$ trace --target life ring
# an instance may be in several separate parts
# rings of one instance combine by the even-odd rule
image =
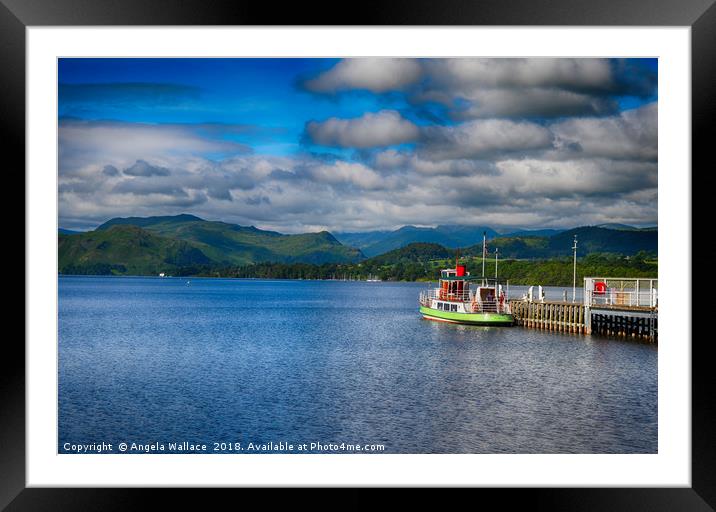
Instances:
[[[597,294],[602,294],[606,293],[607,287],[606,283],[602,281],[599,281],[594,283],[594,293]]]

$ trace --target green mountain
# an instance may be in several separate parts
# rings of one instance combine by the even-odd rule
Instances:
[[[389,234],[387,238],[374,238],[364,251],[373,257],[366,260],[363,251],[342,244],[328,232],[289,235],[221,222],[203,220],[190,214],[167,217],[136,217],[111,219],[93,231],[71,234],[59,234],[59,269],[61,273],[96,274],[134,274],[147,275],[201,272],[234,266],[247,266],[258,264],[344,265],[355,263],[359,272],[381,273],[386,265],[395,266],[403,277],[414,275],[422,264],[455,258],[455,247],[466,247],[459,250],[462,256],[479,258],[482,253],[482,231],[488,231],[488,250],[490,258],[494,257],[494,249],[499,247],[500,259],[542,259],[570,257],[574,234],[578,236],[578,257],[598,253],[631,256],[640,252],[656,254],[658,247],[658,233],[657,229],[611,229],[594,226],[581,227],[545,236],[516,235],[501,236],[483,227],[443,226],[436,228],[418,228],[407,226]],[[446,243],[426,242],[422,238],[438,238]],[[467,247],[464,241],[480,237],[479,241]]]
[[[641,227],[641,228],[623,224],[615,223],[604,223],[606,224],[601,224],[594,226],[596,227],[605,228],[614,230],[631,231],[657,231],[657,226],[645,227]]]
[[[549,237],[518,236],[498,237],[488,243],[488,251],[491,256],[497,246],[501,258],[549,258],[572,255],[573,236],[577,235],[577,252],[578,256],[596,253],[612,253],[626,256],[633,255],[641,251],[655,254],[658,250],[658,231],[642,229],[637,230],[611,229],[593,226],[585,226],[561,232]],[[482,255],[482,245],[478,244],[465,250],[466,255]]]
[[[438,244],[446,248],[469,248],[470,254],[481,253],[483,232],[487,233],[491,253],[498,246],[505,257],[524,258],[540,258],[564,255],[569,249],[574,234],[578,234],[580,241],[579,254],[590,252],[610,252],[628,255],[644,250],[654,253],[657,249],[657,227],[639,228],[623,224],[612,223],[595,226],[588,226],[567,230],[550,229],[518,230],[500,234],[493,229],[484,226],[442,225],[432,228],[421,228],[413,226],[406,226],[394,231],[374,231],[358,233],[337,233],[336,238],[344,244],[359,248],[368,257],[379,255],[417,242]],[[563,243],[568,237],[571,242]]]
[[[343,245],[327,232],[290,235],[220,222],[207,221],[191,215],[179,215],[174,217],[117,218],[104,223],[94,231],[73,235],[60,235],[60,272],[81,271],[86,268],[94,273],[109,269],[113,273],[141,274],[170,273],[181,266],[212,265],[243,265],[261,262],[301,263],[347,263],[363,259],[363,254],[357,249]]]
[[[456,252],[446,248],[438,244],[416,242],[408,245],[371,258],[366,260],[365,264],[375,264],[379,265],[390,264],[401,262],[425,262],[440,259],[453,258]]]
[[[69,274],[119,274],[142,275],[164,272],[170,273],[178,268],[188,265],[207,264],[212,261],[196,247],[185,241],[158,236],[136,226],[112,226],[108,229],[70,235],[60,235],[58,241],[58,265],[60,273]]]

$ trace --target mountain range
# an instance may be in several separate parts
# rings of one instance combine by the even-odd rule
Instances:
[[[368,257],[379,255],[415,242],[434,243],[450,248],[465,247],[481,242],[485,231],[489,239],[498,236],[497,232],[491,228],[482,226],[440,225],[434,228],[430,228],[410,226],[405,226],[394,231],[375,231],[360,233],[336,233],[336,237],[341,243],[358,248]]]
[[[510,230],[499,232],[489,227],[484,226],[440,225],[434,228],[408,226],[392,231],[373,231],[357,233],[339,232],[334,235],[341,243],[358,248],[368,257],[379,255],[405,246],[411,243],[435,243],[447,248],[463,248],[482,243],[484,232],[488,240],[499,238],[512,238],[539,237],[550,238],[567,231],[558,229]],[[603,224],[594,227],[618,231],[656,231],[656,228],[639,228],[622,224]]]
[[[360,250],[340,244],[328,231],[291,235],[215,221],[208,221],[192,215],[182,215],[167,217],[135,217],[111,219],[92,231],[69,235],[59,234],[58,260],[61,273],[102,273],[107,267],[114,273],[145,274],[170,273],[179,267],[193,265],[242,265],[260,262],[348,263],[358,261],[365,257]]]
[[[658,253],[658,231],[641,229],[628,230],[624,229],[611,229],[593,226],[585,226],[559,232],[552,236],[501,236],[488,242],[488,253],[493,256],[495,248],[499,248],[499,257],[520,259],[533,258],[550,258],[573,255],[572,247],[575,235],[577,238],[577,255],[582,256],[595,253],[610,253],[628,256],[643,251],[649,253]],[[482,243],[464,249],[461,253],[468,255],[480,255],[482,251]]]
[[[439,247],[438,252],[460,248],[460,253],[466,255],[481,255],[483,232],[488,236],[488,253],[494,254],[494,249],[499,248],[500,258],[528,259],[571,256],[574,236],[578,237],[578,256],[595,253],[635,254],[640,251],[656,253],[658,237],[657,228],[636,228],[624,225],[585,226],[568,230],[518,230],[502,234],[488,227],[476,226],[445,225],[432,228],[406,226],[394,231],[375,231],[364,233],[339,233],[335,236],[326,231],[290,235],[217,221],[210,221],[188,214],[173,216],[114,218],[88,232],[59,231],[58,259],[60,272],[67,274],[118,274],[155,275],[161,272],[170,274],[180,268],[195,266],[235,266],[266,262],[279,263],[353,263],[378,256],[389,259],[398,254],[390,252],[408,247],[409,253],[435,252],[436,243]],[[434,244],[430,247],[411,244]]]

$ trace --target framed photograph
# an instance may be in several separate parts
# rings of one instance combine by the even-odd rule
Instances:
[[[691,170],[706,165],[706,128],[714,112],[716,8],[709,1],[595,4],[544,1],[481,5],[412,3],[359,12],[346,24],[300,12],[181,2],[3,2],[0,12],[3,70],[2,118],[15,169],[25,169],[25,342],[4,359],[1,502],[12,509],[86,507],[139,500],[135,487],[518,487],[549,508],[628,509],[645,502],[651,510],[711,510],[716,500],[708,349],[692,343],[692,221],[692,180],[712,179]]]

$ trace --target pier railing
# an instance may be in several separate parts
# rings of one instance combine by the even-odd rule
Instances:
[[[592,307],[604,306],[610,307],[658,308],[658,279],[620,278],[586,277],[584,281],[584,305]]]
[[[434,299],[447,301],[468,302],[475,300],[475,294],[472,290],[464,292],[448,292],[438,288],[426,290],[421,292],[421,303],[424,300],[429,302]]]
[[[420,304],[426,307],[430,307],[433,300],[453,302],[461,302],[465,305],[465,310],[471,312],[487,312],[511,314],[511,308],[508,300],[506,296],[501,300],[497,298],[489,299],[482,299],[472,290],[466,292],[452,293],[447,292],[436,287],[435,289],[425,290],[420,293]]]

